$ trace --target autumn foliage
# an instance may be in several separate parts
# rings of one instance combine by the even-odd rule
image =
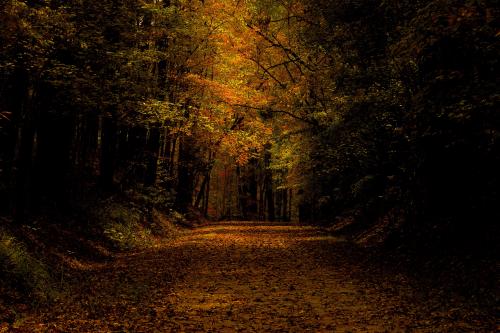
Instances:
[[[0,2],[0,230],[7,229],[2,245],[19,232],[19,238],[42,218],[57,216],[56,221],[73,221],[65,226],[126,251],[154,238],[155,222],[175,220],[178,225],[193,227],[190,221],[227,220],[297,221],[329,227],[363,245],[383,244],[396,250],[419,254],[443,247],[453,252],[466,251],[491,253],[497,250],[500,191],[500,129],[498,80],[500,48],[497,4],[490,0],[386,0],[308,0],[101,0],[5,0]],[[22,246],[15,245],[16,252],[30,252]]]

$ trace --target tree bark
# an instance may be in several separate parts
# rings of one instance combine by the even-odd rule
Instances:
[[[283,197],[282,206],[283,211],[282,212],[282,217],[283,221],[289,221],[288,214],[288,191],[287,189],[283,189],[282,192]]]
[[[273,174],[270,168],[271,158],[271,153],[267,150],[264,156],[265,174],[265,182],[264,180],[265,188],[265,192],[267,211],[267,217],[269,221],[275,221],[275,208],[273,188]]]
[[[158,157],[160,146],[160,129],[155,128],[150,129],[150,130],[146,146],[146,150],[147,154],[146,159],[147,159],[146,164],[146,169],[144,183],[145,186],[151,186],[155,184],[157,177],[158,161]]]
[[[109,190],[113,189],[114,181],[114,177],[116,160],[116,136],[117,128],[116,123],[114,119],[105,117],[106,118],[102,118],[101,141],[101,150],[100,173],[100,181],[101,187],[105,190]]]
[[[194,187],[193,159],[194,159],[192,148],[193,143],[191,138],[185,136],[180,138],[179,143],[178,177],[177,190],[176,205],[181,212],[187,212],[192,203],[192,199]]]
[[[211,176],[209,172],[207,175],[207,178],[206,193],[204,197],[203,213],[205,218],[208,217],[209,200],[210,194],[210,186]]]
[[[204,198],[206,194],[206,188],[208,184],[209,180],[209,173],[208,173],[206,174],[205,174],[196,199],[194,205],[195,208],[200,208],[200,204]]]
[[[34,87],[30,82],[30,78],[24,73],[20,75],[21,85],[25,85],[24,95],[22,96],[23,100],[20,106],[18,120],[19,125],[14,156],[13,167],[13,190],[14,188],[13,212],[14,218],[17,223],[24,223],[26,212],[29,208],[30,204],[32,184],[32,177],[35,131],[35,121],[33,111],[33,106],[35,95]]]
[[[31,196],[31,184],[32,162],[33,148],[34,134],[35,132],[32,124],[26,124],[18,130],[17,144],[14,163],[14,187],[15,191],[13,207],[14,211],[14,218],[17,223],[24,223],[25,221],[26,212],[29,208]]]

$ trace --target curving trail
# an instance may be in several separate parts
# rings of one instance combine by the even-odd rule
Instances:
[[[402,275],[388,273],[366,274],[365,268],[352,259],[359,255],[352,245],[340,239],[326,235],[317,228],[264,223],[233,222],[216,224],[191,231],[176,240],[155,250],[121,257],[113,264],[89,271],[85,276],[85,282],[75,288],[73,299],[64,304],[54,306],[49,313],[42,313],[27,319],[17,331],[42,332],[317,332],[482,332],[481,314],[452,309],[439,301],[429,302],[427,295]]]

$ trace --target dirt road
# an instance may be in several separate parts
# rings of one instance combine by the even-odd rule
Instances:
[[[74,289],[72,299],[32,318],[28,318],[19,325],[19,331],[75,332],[475,332],[488,331],[494,324],[484,321],[482,314],[464,308],[460,300],[427,299],[430,295],[403,275],[380,269],[377,274],[367,274],[361,264],[357,265],[354,257],[358,255],[352,245],[340,239],[327,235],[317,228],[264,223],[232,222],[198,228],[155,250],[121,257],[113,264],[89,271],[85,281]]]

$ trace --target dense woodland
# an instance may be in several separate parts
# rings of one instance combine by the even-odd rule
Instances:
[[[499,193],[498,72],[498,7],[491,1],[255,1],[6,1],[1,4],[0,186],[2,212],[21,223],[47,205],[66,210],[97,192],[104,196],[133,190],[156,198],[159,205],[185,212],[193,208],[212,218],[310,221],[330,223],[341,217],[352,218],[368,225],[382,218],[399,230],[429,229],[434,233],[491,233],[497,229]]]
[[[189,219],[295,221],[335,227],[347,233],[374,230],[388,244],[425,249],[432,245],[466,248],[493,247],[498,240],[500,209],[500,125],[498,77],[500,70],[500,31],[498,2],[491,0],[278,0],[5,0],[0,3],[0,215],[0,229],[32,224],[39,216],[80,216],[79,226],[123,201],[133,213],[152,220],[158,212]]]

